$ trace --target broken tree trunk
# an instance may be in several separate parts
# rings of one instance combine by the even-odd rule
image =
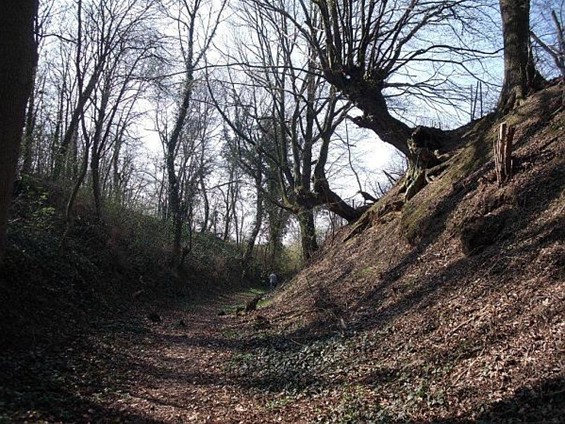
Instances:
[[[498,186],[501,186],[511,178],[512,174],[512,144],[515,130],[513,126],[509,126],[506,122],[500,124],[498,137],[493,143],[495,167]]]
[[[436,176],[445,170],[447,166],[446,161],[450,155],[439,153],[446,145],[448,137],[445,132],[437,128],[420,126],[413,131],[411,136],[408,140],[409,154],[409,164],[404,181],[404,186],[405,200],[409,200],[431,181]]]

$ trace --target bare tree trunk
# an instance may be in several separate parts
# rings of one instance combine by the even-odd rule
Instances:
[[[315,168],[313,180],[314,184],[314,189],[318,196],[322,198],[322,202],[327,206],[327,209],[345,219],[349,222],[353,222],[360,218],[362,211],[352,207],[347,203],[331,189],[327,180],[325,172],[325,166],[329,152],[330,140],[330,136],[324,136],[322,139],[322,144],[320,149],[319,158]]]
[[[314,219],[314,214],[313,210],[307,210],[298,214],[298,219],[300,227],[301,233],[301,241],[303,260],[309,260],[318,249]]]
[[[246,277],[253,253],[257,237],[260,231],[263,221],[264,210],[263,187],[262,189],[263,181],[263,177],[261,168],[259,168],[255,176],[256,200],[256,208],[255,221],[244,252],[242,260],[242,280]],[[261,161],[261,154],[258,160]]]
[[[36,47],[33,34],[34,18],[37,13],[38,3],[34,0],[12,0],[4,3],[0,17],[0,168],[0,258],[2,257],[5,245],[5,238],[13,183],[15,178],[27,102],[32,89],[33,79],[33,70],[36,63]]]
[[[267,269],[276,269],[276,265],[281,253],[283,250],[283,245],[282,241],[290,213],[289,211],[278,207],[277,205],[267,203],[266,205],[268,221],[268,256],[266,262]],[[269,179],[267,173],[267,192],[271,195],[276,195],[278,188],[276,181]]]
[[[102,65],[100,65],[90,79],[86,87],[80,94],[77,105],[75,107],[69,125],[66,130],[56,155],[54,173],[54,179],[56,180],[60,178],[63,171],[65,162],[67,158],[68,149],[71,144],[74,134],[77,130],[80,120],[84,113],[84,109],[98,81],[98,79]]]
[[[61,238],[60,247],[61,251],[64,250],[67,237],[72,228],[73,222],[73,210],[75,201],[81,186],[86,176],[88,169],[90,146],[91,143],[83,120],[81,122],[85,141],[84,156],[79,169],[70,195],[65,210],[65,230]]]
[[[57,153],[57,149],[60,143],[61,133],[63,125],[64,117],[64,100],[65,84],[63,84],[63,87],[58,87],[60,93],[58,97],[58,104],[55,127],[52,137],[50,145],[50,153],[49,170],[52,176],[53,176],[55,172]]]
[[[555,28],[557,41],[554,46],[552,46],[546,43],[533,32],[531,32],[532,37],[541,48],[545,50],[545,52],[551,56],[556,66],[560,70],[562,81],[561,83],[562,87],[562,107],[565,107],[565,31],[562,23],[558,17],[556,12],[552,9],[551,14]]]
[[[504,112],[512,109],[519,101],[523,99],[532,91],[539,89],[543,82],[541,75],[536,71],[531,52],[530,29],[530,0],[499,0],[503,29],[504,55],[504,81],[498,105],[499,109]]]
[[[95,210],[96,219],[101,222],[102,218],[102,200],[100,178],[100,157],[98,149],[98,144],[93,144],[91,160],[90,162],[91,166],[91,171],[92,185],[93,195]]]
[[[202,220],[202,224],[199,232],[204,232],[208,231],[209,220],[210,216],[210,208],[207,190],[206,189],[205,181],[203,176],[201,174],[199,184],[200,184],[200,188],[202,195],[204,210],[204,215]]]
[[[103,90],[101,103],[95,119],[95,127],[94,134],[92,138],[91,156],[90,163],[93,195],[96,218],[99,222],[102,218],[101,194],[100,177],[100,148],[102,141],[102,135],[107,104],[108,102],[108,93]]]
[[[222,238],[223,241],[227,241],[229,237],[229,233],[231,228],[232,212],[231,206],[232,206],[230,201],[231,197],[232,183],[228,184],[227,192],[224,199],[225,208],[224,219],[224,226]]]
[[[111,160],[112,176],[112,194],[114,201],[121,202],[122,195],[121,190],[121,184],[120,182],[121,178],[120,174],[119,161],[122,144],[121,136],[118,136],[115,141],[113,152]],[[159,195],[159,202],[161,198]]]
[[[176,267],[180,262],[182,243],[182,217],[180,211],[180,197],[178,191],[178,186],[176,176],[169,175],[169,189],[168,210],[168,214],[172,217],[173,233],[173,243],[171,257],[171,263]]]
[[[337,76],[335,72],[326,72],[326,79],[337,88],[363,112],[362,116],[352,119],[356,124],[361,127],[373,130],[379,137],[383,141],[392,145],[402,153],[409,157],[409,151],[407,142],[410,136],[412,129],[407,125],[391,115],[383,93],[382,82],[365,80],[361,75],[354,74],[349,79],[342,75]]]
[[[190,2],[188,1],[178,2],[186,19],[181,21],[184,28],[187,32],[182,36],[187,38],[185,43],[179,40],[182,46],[184,62],[184,79],[182,89],[182,97],[177,109],[172,131],[164,142],[165,152],[165,161],[168,179],[168,216],[172,218],[173,228],[173,242],[171,262],[179,268],[181,264],[181,248],[183,223],[181,183],[175,162],[179,154],[178,149],[180,145],[192,100],[195,78],[195,70],[211,44],[217,29],[221,21],[220,17],[226,4],[226,0],[222,1],[216,14],[211,13],[207,15],[202,13],[203,3],[199,0]],[[206,28],[202,45],[197,42],[196,34],[201,25]],[[179,17],[172,17],[178,23]]]
[[[26,174],[31,173],[33,154],[33,138],[36,118],[35,97],[35,90],[33,86],[35,85],[37,69],[34,69],[32,81],[32,89],[30,93],[26,114],[25,125],[25,130],[23,139],[22,154],[23,159],[21,171]]]
[[[192,94],[193,75],[191,67],[189,65],[187,72],[184,88],[183,98],[181,103],[172,133],[167,141],[166,158],[166,166],[168,177],[168,216],[172,217],[173,229],[173,244],[171,261],[173,265],[177,266],[180,264],[182,245],[182,220],[180,190],[177,172],[175,165],[178,144],[180,139],[182,130],[187,116]]]

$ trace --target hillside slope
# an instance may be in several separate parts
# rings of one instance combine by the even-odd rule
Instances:
[[[35,177],[25,176],[16,183],[6,254],[0,270],[0,345],[5,349],[22,350],[53,346],[68,336],[75,337],[107,321],[135,311],[145,313],[208,298],[217,294],[241,289],[240,276],[240,253],[233,244],[225,243],[210,234],[202,233],[194,235],[191,254],[187,256],[183,270],[177,271],[169,263],[169,230],[166,224],[158,218],[108,203],[104,222],[96,221],[89,197],[81,195],[75,207],[74,223],[63,244],[60,239],[65,228],[64,209],[68,194],[61,186]]]
[[[520,419],[530,422],[558,422],[565,414],[564,342],[565,256],[565,113],[558,110],[561,87],[554,86],[534,96],[504,120],[516,127],[513,179],[503,187],[497,186],[491,152],[500,122],[488,117],[462,130],[460,147],[454,150],[450,169],[401,208],[397,187],[374,206],[363,228],[345,228],[306,269],[276,295],[271,307],[260,312],[272,323],[271,329],[258,336],[267,347],[289,339],[296,342],[293,348],[267,348],[255,357],[257,378],[265,380],[296,376],[303,387],[305,373],[324,383],[324,398],[335,410],[321,415],[329,421],[402,420],[480,419],[488,421]],[[312,398],[294,399],[303,411],[311,410]]]

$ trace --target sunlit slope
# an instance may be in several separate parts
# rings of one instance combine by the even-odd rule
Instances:
[[[374,206],[362,226],[344,228],[306,269],[279,291],[270,308],[263,311],[273,324],[272,335],[281,332],[301,343],[329,340],[324,355],[339,355],[339,360],[329,362],[318,371],[331,380],[338,367],[341,383],[359,388],[358,401],[373,399],[387,418],[435,419],[461,416],[487,420],[510,417],[541,421],[564,414],[564,396],[565,214],[565,114],[560,106],[562,87],[553,86],[535,95],[510,115],[499,119],[487,118],[459,130],[460,144],[452,153],[450,168],[403,206],[397,187]],[[497,185],[492,157],[492,143],[503,120],[516,127],[513,161],[514,177],[502,187]],[[359,419],[372,417],[370,407]],[[343,395],[335,392],[337,403]]]

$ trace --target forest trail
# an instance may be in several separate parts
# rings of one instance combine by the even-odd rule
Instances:
[[[145,313],[128,317],[118,322],[105,322],[91,335],[78,338],[55,353],[36,351],[18,360],[0,357],[0,364],[8,374],[9,385],[0,388],[0,405],[7,408],[0,408],[0,422],[96,422],[151,423],[203,422],[212,423],[249,423],[282,421],[275,416],[265,417],[266,405],[274,399],[230,371],[246,361],[250,347],[244,333],[248,321],[257,315],[218,314],[252,298],[252,292],[241,292],[209,303],[191,307],[187,311],[173,310],[161,311],[160,322],[152,322]],[[1,413],[3,409],[10,411],[7,415]],[[290,422],[300,422],[293,418]]]
[[[196,307],[187,312],[177,311],[164,312],[161,323],[148,322],[141,333],[117,332],[113,341],[119,349],[121,358],[117,372],[123,379],[116,381],[119,391],[107,399],[108,408],[126,421],[167,422],[201,422],[220,423],[243,422],[265,422],[273,420],[260,418],[262,406],[269,400],[263,395],[248,389],[243,381],[231,375],[230,368],[244,359],[248,348],[241,324],[248,319],[231,313],[219,316],[220,311],[250,299],[249,293],[239,293],[232,297]]]

